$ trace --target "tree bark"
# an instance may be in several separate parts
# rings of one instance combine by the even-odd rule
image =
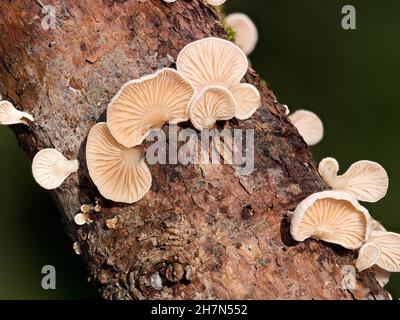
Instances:
[[[36,121],[31,127],[12,126],[22,148],[31,156],[43,148],[56,148],[69,158],[77,158],[81,164],[79,172],[70,176],[61,187],[53,192],[61,211],[68,233],[74,241],[79,241],[91,279],[104,299],[386,299],[387,295],[368,270],[357,274],[356,288],[349,290],[342,288],[342,268],[347,265],[354,266],[356,253],[337,246],[310,240],[298,244],[291,238],[286,213],[309,194],[326,189],[306,144],[284,114],[283,108],[253,70],[249,69],[245,79],[260,89],[263,105],[250,120],[242,121],[230,120],[226,127],[255,130],[255,171],[248,177],[235,177],[233,166],[223,165],[211,167],[194,165],[150,165],[153,178],[152,189],[143,199],[132,205],[124,205],[104,200],[102,213],[91,215],[92,223],[79,228],[72,220],[82,204],[93,204],[100,195],[88,176],[85,157],[85,144],[89,130],[96,122],[105,121],[105,111],[109,101],[125,82],[164,67],[172,67],[179,51],[191,41],[209,36],[227,37],[216,12],[199,0],[187,1],[181,0],[168,4],[160,0],[55,0],[47,2],[56,8],[57,29],[44,30],[41,25],[43,15],[40,1],[16,0],[0,2],[0,93],[20,109],[32,113]],[[117,217],[116,229],[108,229],[104,221]]]

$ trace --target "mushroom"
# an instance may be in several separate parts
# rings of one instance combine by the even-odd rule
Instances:
[[[372,270],[374,274],[376,279],[380,285],[381,287],[385,287],[388,283],[390,280],[390,278],[391,272],[387,271],[382,268],[381,268],[378,266],[373,266]]]
[[[299,110],[288,116],[290,121],[296,128],[307,144],[307,145],[312,146],[318,144],[322,139],[324,134],[324,130],[323,123],[317,115],[310,111],[303,110]]]
[[[235,114],[235,118],[240,120],[244,120],[250,118],[254,113],[261,105],[261,99],[260,94],[256,87],[252,85],[244,83],[242,83],[232,88],[232,93],[237,102],[237,106]]]
[[[391,232],[379,231],[375,231],[371,233],[367,243],[360,249],[359,256],[357,260],[357,267],[359,271],[364,270],[375,265],[389,272],[400,272],[400,234],[395,233]],[[378,248],[380,252],[378,259],[374,259],[366,255],[364,247],[368,248],[374,246]]]
[[[79,169],[79,164],[77,160],[69,160],[64,157],[60,152],[54,149],[48,148],[49,149],[44,149],[38,152],[35,156],[32,163],[32,170],[33,176],[36,182],[42,187],[48,190],[56,189],[62,184],[69,175],[75,172]]]
[[[79,242],[74,242],[73,244],[73,248],[74,252],[78,255],[81,255],[82,251],[81,253],[81,248]]]
[[[87,164],[90,176],[99,191],[105,198],[116,202],[131,203],[139,201],[150,189],[152,180],[151,173],[144,160],[144,153],[141,147],[127,148],[117,142],[111,134],[106,123],[97,123],[90,131],[87,142],[86,153]]]
[[[376,264],[380,257],[381,253],[381,251],[379,247],[373,243],[366,243],[360,248],[358,257],[356,262],[356,266],[359,271],[362,271]]]
[[[332,189],[344,191],[351,193],[358,201],[373,202],[377,202],[385,196],[388,188],[389,182],[388,176],[385,170],[382,166],[375,162],[365,160],[354,163],[350,167],[343,175],[338,176],[339,166],[338,162],[333,158],[324,158],[319,165],[319,172],[326,182]]]
[[[225,21],[228,26],[230,26],[235,33],[235,42],[245,53],[247,55],[251,54],[255,48],[258,41],[258,33],[257,28],[254,23],[246,14],[240,13],[232,13],[227,16]]]
[[[290,114],[290,110],[288,106],[284,104],[281,106],[284,108],[284,112],[285,116],[288,116]]]
[[[371,231],[387,231],[380,222],[374,219],[372,219],[371,226]]]
[[[236,107],[236,102],[229,90],[222,86],[211,85],[204,88],[204,90],[194,98],[192,105],[189,111],[190,118],[193,125],[196,129],[201,130],[205,128],[212,128],[217,120],[228,120],[234,118]]]
[[[112,100],[108,107],[107,114],[107,126],[111,133],[118,142],[127,148],[130,148],[141,144],[152,129],[159,129],[166,123],[176,124],[188,120],[188,108],[194,92],[192,85],[186,80],[174,69],[165,68],[151,75],[143,77],[137,80],[127,82]]]
[[[3,125],[24,124],[29,126],[29,122],[28,121],[32,122],[34,121],[33,116],[25,112],[20,111],[15,108],[11,102],[4,100],[0,102],[0,124]]]
[[[76,214],[74,218],[74,222],[78,225],[80,225],[80,226],[85,224],[89,222],[89,218],[87,214],[83,213],[80,213]]]
[[[311,195],[300,203],[295,210],[291,218],[291,222],[290,231],[293,238],[298,241],[303,241],[308,238],[313,238],[340,245],[348,249],[357,249],[364,243],[370,234],[371,222],[368,210],[361,206],[352,196],[345,192],[329,191],[324,191]]]
[[[389,282],[391,273],[375,265],[372,268],[373,271],[376,279],[380,285],[382,287],[383,287]],[[387,231],[380,222],[374,219],[372,219],[371,230],[371,232],[378,231],[382,231],[386,232]]]
[[[253,85],[240,83],[242,79],[245,75],[248,68],[248,61],[246,56],[242,50],[232,42],[219,38],[209,37],[193,42],[184,47],[179,54],[177,60],[177,70],[194,85],[197,94],[203,91],[205,87],[212,85],[223,86],[231,91],[237,103],[235,115],[238,119],[243,120],[249,118],[261,104],[259,91]]]
[[[218,6],[223,5],[221,4],[225,3],[226,0],[207,0],[207,2],[209,5]]]

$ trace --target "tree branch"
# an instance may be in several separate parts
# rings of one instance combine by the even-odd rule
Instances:
[[[105,299],[363,299],[383,299],[388,297],[369,271],[357,274],[356,288],[350,291],[342,288],[342,266],[355,264],[354,253],[335,246],[310,240],[298,244],[290,238],[286,212],[308,195],[326,188],[318,173],[308,149],[296,130],[288,121],[274,95],[264,86],[255,71],[250,69],[245,79],[259,88],[264,106],[250,119],[245,121],[229,120],[228,128],[255,129],[255,169],[252,176],[237,178],[231,165],[223,165],[210,170],[206,166],[188,165],[155,165],[150,167],[153,178],[152,189],[143,199],[131,206],[104,201],[102,213],[92,215],[93,224],[77,227],[72,220],[82,204],[93,204],[100,195],[88,176],[85,158],[85,144],[89,130],[96,122],[105,120],[105,109],[111,98],[125,82],[164,67],[172,67],[179,51],[191,41],[209,36],[225,37],[218,15],[201,1],[178,1],[171,5],[158,0],[114,1],[55,0],[51,2],[63,24],[55,29],[43,30],[41,7],[31,0],[1,1],[0,9],[0,90],[3,96],[25,111],[32,113],[36,121],[31,128],[12,127],[22,147],[31,157],[42,148],[54,147],[71,159],[77,157],[82,168],[54,192],[69,234],[73,240],[79,242],[93,282]],[[111,230],[106,227],[105,220],[117,217],[117,227]]]

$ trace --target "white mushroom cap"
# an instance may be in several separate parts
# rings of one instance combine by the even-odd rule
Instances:
[[[235,114],[235,118],[240,120],[244,120],[250,118],[254,113],[261,105],[261,99],[260,94],[257,88],[250,84],[242,83],[232,88],[232,93],[237,103],[237,106]]]
[[[236,109],[236,102],[229,90],[222,86],[212,85],[208,86],[193,99],[193,102],[189,111],[190,119],[194,127],[199,130],[207,128],[212,128],[217,120],[228,120],[234,117]]]
[[[362,271],[371,267],[375,264],[376,264],[379,259],[380,258],[381,252],[380,248],[376,245],[372,243],[366,243],[360,248],[358,257],[356,262],[356,266],[359,271]]]
[[[117,142],[111,134],[107,127],[106,123],[97,123],[90,131],[87,142],[86,153],[87,164],[90,176],[99,191],[105,198],[116,202],[133,203],[138,201],[150,190],[152,179],[150,171],[145,162],[143,151],[141,147],[127,148]]]
[[[78,255],[81,255],[82,251],[81,253],[81,248],[79,242],[74,242],[73,244],[73,248],[74,252]]]
[[[284,104],[285,105],[281,105],[284,107],[285,111],[285,115],[288,116],[290,114],[290,110],[288,106]]]
[[[386,195],[389,184],[389,179],[385,170],[382,166],[375,162],[365,160],[354,163],[350,167],[343,175],[339,176],[337,174],[339,170],[339,165],[335,159],[331,158],[326,158],[321,161],[319,165],[319,172],[326,182],[332,189],[345,191],[351,193],[357,200],[368,202],[376,202],[383,198]]]
[[[372,219],[371,227],[371,231],[387,231],[380,222],[374,219]]]
[[[192,83],[198,92],[208,85],[222,85],[229,89],[238,85],[246,73],[248,68],[248,61],[246,55],[238,46],[231,42],[223,39],[211,37],[192,42],[183,48],[179,54],[177,60],[177,70]]]
[[[88,223],[89,219],[88,215],[83,213],[79,213],[75,215],[74,220],[77,225],[83,225],[87,223]]]
[[[251,54],[255,48],[257,44],[258,40],[258,33],[257,28],[253,21],[245,14],[241,13],[235,13],[229,14],[226,18],[226,24],[230,26],[235,33],[235,42],[245,53],[247,55]]]
[[[374,266],[372,270],[373,270],[376,280],[377,280],[381,287],[385,287],[388,283],[390,280],[391,272],[385,270],[377,266]]]
[[[33,176],[36,182],[42,187],[48,190],[56,189],[62,184],[69,175],[77,171],[79,167],[79,164],[77,160],[69,160],[64,157],[60,152],[54,149],[48,149],[40,150],[35,156],[33,160],[32,166],[32,170]]]
[[[11,102],[3,100],[4,101],[0,101],[0,123],[1,125],[5,125],[22,124],[29,125],[27,121],[25,120],[28,120],[32,122],[34,121],[33,116],[25,112],[20,111],[15,108]]]
[[[387,271],[392,272],[400,272],[400,234],[395,233],[391,232],[379,231],[372,232],[367,242],[373,244],[380,248],[381,253],[378,260],[375,264],[381,268]]]
[[[167,3],[172,3],[176,1],[177,0],[162,0]]]
[[[126,83],[109,104],[107,112],[107,124],[110,131],[116,140],[121,144],[128,148],[140,145],[152,129],[158,129],[168,122],[174,124],[188,120],[188,108],[193,96],[194,90],[191,84],[186,80],[174,69],[165,68],[151,75]]]
[[[223,4],[223,2],[224,4],[226,0],[207,0],[207,3],[214,6],[218,6]]]
[[[290,230],[293,238],[298,241],[303,241],[308,238],[313,238],[329,242],[338,244],[348,249],[357,249],[364,243],[370,234],[371,222],[368,210],[361,206],[352,196],[347,193],[334,191],[326,191],[313,194],[301,202],[297,207],[292,217]]]
[[[288,116],[290,121],[296,128],[307,144],[307,145],[312,146],[317,144],[323,139],[324,131],[323,123],[317,115],[310,111],[303,110],[299,110]]]

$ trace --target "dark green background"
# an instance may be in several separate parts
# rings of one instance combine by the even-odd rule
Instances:
[[[312,150],[317,161],[326,156],[332,156],[338,159],[343,169],[357,160],[365,159],[377,161],[387,169],[390,179],[390,188],[387,197],[375,204],[366,204],[372,215],[392,231],[400,232],[399,194],[400,190],[400,152],[399,148],[400,132],[398,122],[400,114],[399,76],[400,68],[400,0],[374,1],[292,0],[267,1],[263,0],[227,0],[227,12],[240,11],[249,14],[258,26],[261,38],[257,48],[250,58],[255,69],[259,72],[282,102],[290,106],[292,111],[298,108],[304,108],[314,111],[322,118],[326,128],[325,139]],[[0,299],[24,298],[42,299],[71,298],[97,298],[96,292],[86,282],[85,268],[80,258],[73,253],[71,241],[66,237],[56,209],[47,193],[35,184],[30,172],[30,162],[18,147],[16,140],[9,129],[0,127],[0,205],[1,223],[0,246]],[[41,289],[41,267],[47,264],[55,265],[57,272],[57,290],[45,291]],[[347,4],[355,5],[357,12],[357,30],[344,31],[341,27],[341,8]],[[394,298],[400,298],[400,275],[394,274],[388,287]]]

